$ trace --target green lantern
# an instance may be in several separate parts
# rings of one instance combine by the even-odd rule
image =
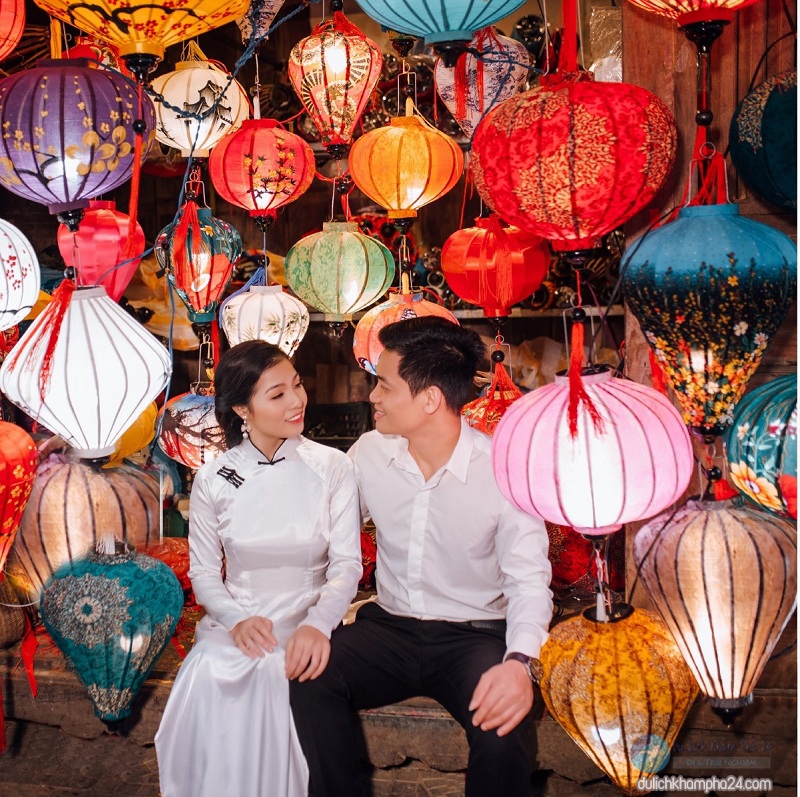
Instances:
[[[304,237],[291,248],[285,257],[285,274],[288,285],[303,301],[324,313],[326,321],[337,323],[350,322],[353,313],[368,307],[379,299],[390,288],[395,272],[394,258],[388,248],[376,239],[360,233],[358,225],[352,222],[329,222],[323,224],[323,231]]]

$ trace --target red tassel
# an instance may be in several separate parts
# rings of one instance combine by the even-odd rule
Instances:
[[[219,362],[220,354],[220,348],[219,325],[216,323],[211,323],[211,338],[213,353],[214,368],[215,370]]]
[[[728,500],[735,497],[739,494],[738,491],[733,488],[726,479],[723,478],[713,483],[713,488],[714,500],[719,501]]]
[[[577,73],[577,0],[566,0],[562,6],[563,22],[564,26],[562,34],[558,68],[560,73]]]
[[[128,214],[130,221],[124,251],[124,258],[129,259],[142,253],[136,245],[136,234],[138,210],[138,204],[143,144],[143,133],[135,133],[133,163]],[[137,119],[143,119],[143,88],[141,82],[138,82],[138,114]]]
[[[39,643],[29,616],[25,611],[25,629],[21,645],[21,654],[32,695],[35,699],[38,694],[38,686],[36,680],[34,669],[34,664],[35,654]]]
[[[466,101],[468,90],[467,59],[466,53],[464,53],[458,59],[454,72],[454,86],[456,109],[456,119],[463,119],[466,115]]]
[[[568,375],[569,379],[569,392],[568,415],[569,428],[571,437],[576,437],[578,432],[578,404],[583,402],[592,420],[596,431],[602,431],[603,425],[602,417],[590,398],[584,386],[581,374],[583,366],[584,348],[584,322],[574,322],[572,327],[571,356]]]
[[[501,417],[511,403],[521,397],[522,393],[512,381],[502,363],[496,363],[492,382],[487,395],[487,400],[484,410],[477,427],[480,431],[491,435],[498,421],[497,415]]]
[[[652,350],[648,348],[648,352],[651,371],[653,388],[664,395],[668,395],[667,382],[665,372],[656,358]]]
[[[497,299],[499,304],[504,307],[510,305],[512,299],[513,285],[512,271],[513,265],[509,238],[496,215],[492,214],[489,218],[486,240],[488,244],[489,236],[494,236],[494,258],[496,274]],[[483,248],[480,254],[483,258]]]
[[[366,38],[366,34],[350,21],[342,11],[335,11],[333,15],[334,28],[348,35],[358,36],[363,39]]]

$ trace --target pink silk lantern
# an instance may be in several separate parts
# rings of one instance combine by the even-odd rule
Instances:
[[[501,492],[521,510],[559,525],[572,526],[579,533],[592,536],[608,534],[626,523],[649,518],[675,502],[687,488],[693,469],[693,453],[689,435],[676,408],[658,391],[628,380],[611,378],[608,370],[583,375],[585,391],[603,421],[596,427],[584,402],[577,409],[577,434],[572,437],[568,420],[569,379],[558,375],[555,382],[533,391],[511,405],[494,431],[492,450],[493,469]]]
[[[77,232],[71,233],[64,223],[59,226],[57,240],[60,253],[66,264],[75,268],[77,285],[86,287],[100,284],[104,286],[108,294],[114,301],[118,301],[139,266],[141,257],[129,258],[124,253],[130,222],[129,215],[116,210],[115,201],[90,200],[88,208]],[[145,234],[137,222],[134,237],[136,253],[142,253],[145,248]]]

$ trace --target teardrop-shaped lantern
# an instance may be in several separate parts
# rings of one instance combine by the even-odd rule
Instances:
[[[40,608],[44,626],[77,675],[92,701],[97,716],[106,723],[116,723],[130,714],[133,702],[155,663],[167,646],[180,618],[183,605],[183,591],[176,577],[167,565],[151,557],[133,552],[111,555],[92,552],[85,559],[67,564],[56,572],[43,590]]]
[[[25,507],[31,493],[38,465],[38,453],[33,440],[22,428],[11,423],[0,421],[0,581],[10,549],[16,537]]]
[[[247,340],[259,339],[276,345],[289,356],[293,355],[306,333],[309,323],[309,314],[305,305],[293,296],[284,291],[281,285],[253,285],[245,292],[233,296],[224,305],[221,311],[221,325],[231,346]]]
[[[525,512],[556,524],[571,526],[584,535],[598,535],[617,530],[622,524],[651,517],[679,499],[686,489],[695,466],[690,438],[678,412],[665,397],[653,389],[629,380],[611,378],[611,371],[603,370],[582,376],[586,392],[602,418],[602,426],[595,426],[584,403],[578,406],[577,436],[572,437],[568,421],[569,378],[557,375],[555,382],[533,391],[511,405],[494,431],[492,450],[492,462],[499,489],[514,504]]]
[[[66,302],[53,301],[33,323],[0,367],[0,389],[7,398],[68,442],[81,457],[98,458],[110,455],[117,440],[167,384],[171,373],[171,362],[166,348],[150,333],[109,297],[103,287],[76,290]],[[49,384],[43,392],[41,386],[49,373]]]
[[[634,556],[649,596],[663,617],[703,693],[712,698],[711,705],[727,722],[753,701],[753,689],[796,605],[797,577],[797,531],[792,523],[747,506],[739,508],[728,502],[691,502],[676,511],[658,516],[640,530],[634,541]]]
[[[155,104],[157,123],[155,134],[157,140],[166,145],[180,150],[183,157],[207,158],[212,148],[226,135],[236,130],[249,115],[250,107],[244,90],[240,84],[212,62],[203,60],[178,61],[175,70],[156,77],[152,82],[152,89],[173,107],[167,107],[162,101]],[[186,117],[185,112],[201,115],[201,119]]]
[[[377,239],[361,234],[357,224],[350,222],[328,222],[323,224],[323,231],[304,237],[293,246],[286,255],[284,266],[287,284],[301,299],[325,314],[325,320],[337,323],[351,320],[353,313],[365,308],[377,301],[388,289],[394,279],[395,265],[391,252]]]
[[[512,227],[504,229],[495,215],[489,218],[477,218],[473,227],[456,231],[444,243],[441,253],[441,269],[451,289],[461,298],[482,308],[487,317],[508,316],[511,307],[529,296],[538,289],[547,273],[550,263],[550,249],[541,238]]]
[[[417,114],[391,118],[391,125],[372,130],[360,137],[352,146],[348,163],[354,181],[360,190],[382,207],[386,208],[390,219],[416,217],[418,209],[441,197],[455,186],[463,172],[464,160],[461,149],[451,138],[430,125]]]
[[[38,298],[40,289],[40,272],[38,260],[32,246],[25,236],[13,225],[4,219],[0,219],[0,332],[11,328],[28,315]]]
[[[25,0],[0,0],[0,62],[13,52],[20,40],[25,26]]]
[[[782,322],[796,295],[797,247],[784,233],[740,215],[738,204],[684,206],[677,220],[651,231],[630,247],[622,269],[621,286],[626,302],[639,323],[680,404],[686,424],[704,434],[719,434],[731,423],[733,407],[741,397],[768,344]]]
[[[730,471],[729,481],[746,497],[762,509],[797,519],[797,376],[790,374],[771,381],[747,394],[738,404],[734,413],[732,425],[726,434],[725,442]]]
[[[667,762],[671,749],[698,692],[697,685],[667,628],[655,613],[619,604],[611,622],[596,622],[593,609],[554,625],[539,657],[545,672],[539,684],[549,712],[593,762],[605,772],[625,795],[643,794],[637,787],[638,780],[658,772]]]
[[[138,268],[141,258],[128,259],[125,254],[126,242],[131,221],[128,215],[117,210],[115,202],[110,200],[90,200],[78,230],[72,234],[65,224],[59,225],[57,237],[58,247],[65,264],[75,268],[77,284],[86,287],[102,285],[113,300],[118,301]],[[137,222],[135,236],[135,247],[138,254],[145,251],[145,234]]]
[[[353,345],[355,358],[360,367],[372,375],[376,375],[377,361],[384,349],[379,339],[379,334],[382,328],[392,323],[410,318],[430,315],[444,318],[456,324],[459,323],[453,314],[440,304],[426,300],[421,292],[413,292],[403,293],[398,290],[392,290],[388,300],[372,308],[360,319],[355,328]]]
[[[320,134],[323,145],[335,157],[340,157],[346,153],[352,140],[353,131],[367,104],[381,73],[383,58],[377,45],[348,20],[342,11],[336,10],[330,19],[325,20],[316,26],[311,36],[304,38],[293,47],[288,60],[288,78]]]
[[[460,55],[454,68],[448,68],[442,59],[437,60],[434,71],[436,91],[456,121],[466,137],[471,140],[478,123],[493,108],[522,90],[528,77],[530,60],[527,49],[523,43],[499,34],[490,26],[477,31],[470,42],[467,52]]]

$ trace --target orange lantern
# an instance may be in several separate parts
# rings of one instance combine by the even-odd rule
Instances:
[[[33,440],[22,428],[11,423],[0,421],[0,582],[7,556],[18,530],[25,507],[32,490],[38,464],[38,453]]]
[[[343,15],[341,0],[332,0],[333,17],[320,23],[311,35],[298,42],[291,51],[288,64],[288,75],[294,89],[321,135],[323,145],[334,158],[341,158],[349,149],[355,125],[361,116],[381,73],[383,60],[379,47]]]
[[[457,295],[466,301],[481,306],[487,317],[509,316],[510,307],[533,293],[540,285],[547,273],[550,261],[549,247],[541,238],[513,227],[503,229],[496,215],[475,220],[475,227],[459,230],[449,237],[442,248],[441,267],[448,284]]]
[[[25,0],[0,0],[0,60],[4,59],[11,54],[19,42],[25,26]]]
[[[390,126],[378,128],[365,134],[353,144],[349,159],[350,172],[358,188],[365,194],[387,210],[390,219],[413,218],[417,216],[417,209],[441,197],[454,187],[463,172],[464,160],[461,149],[452,139],[429,124],[415,112],[413,104],[409,98],[405,116],[392,118]]]

